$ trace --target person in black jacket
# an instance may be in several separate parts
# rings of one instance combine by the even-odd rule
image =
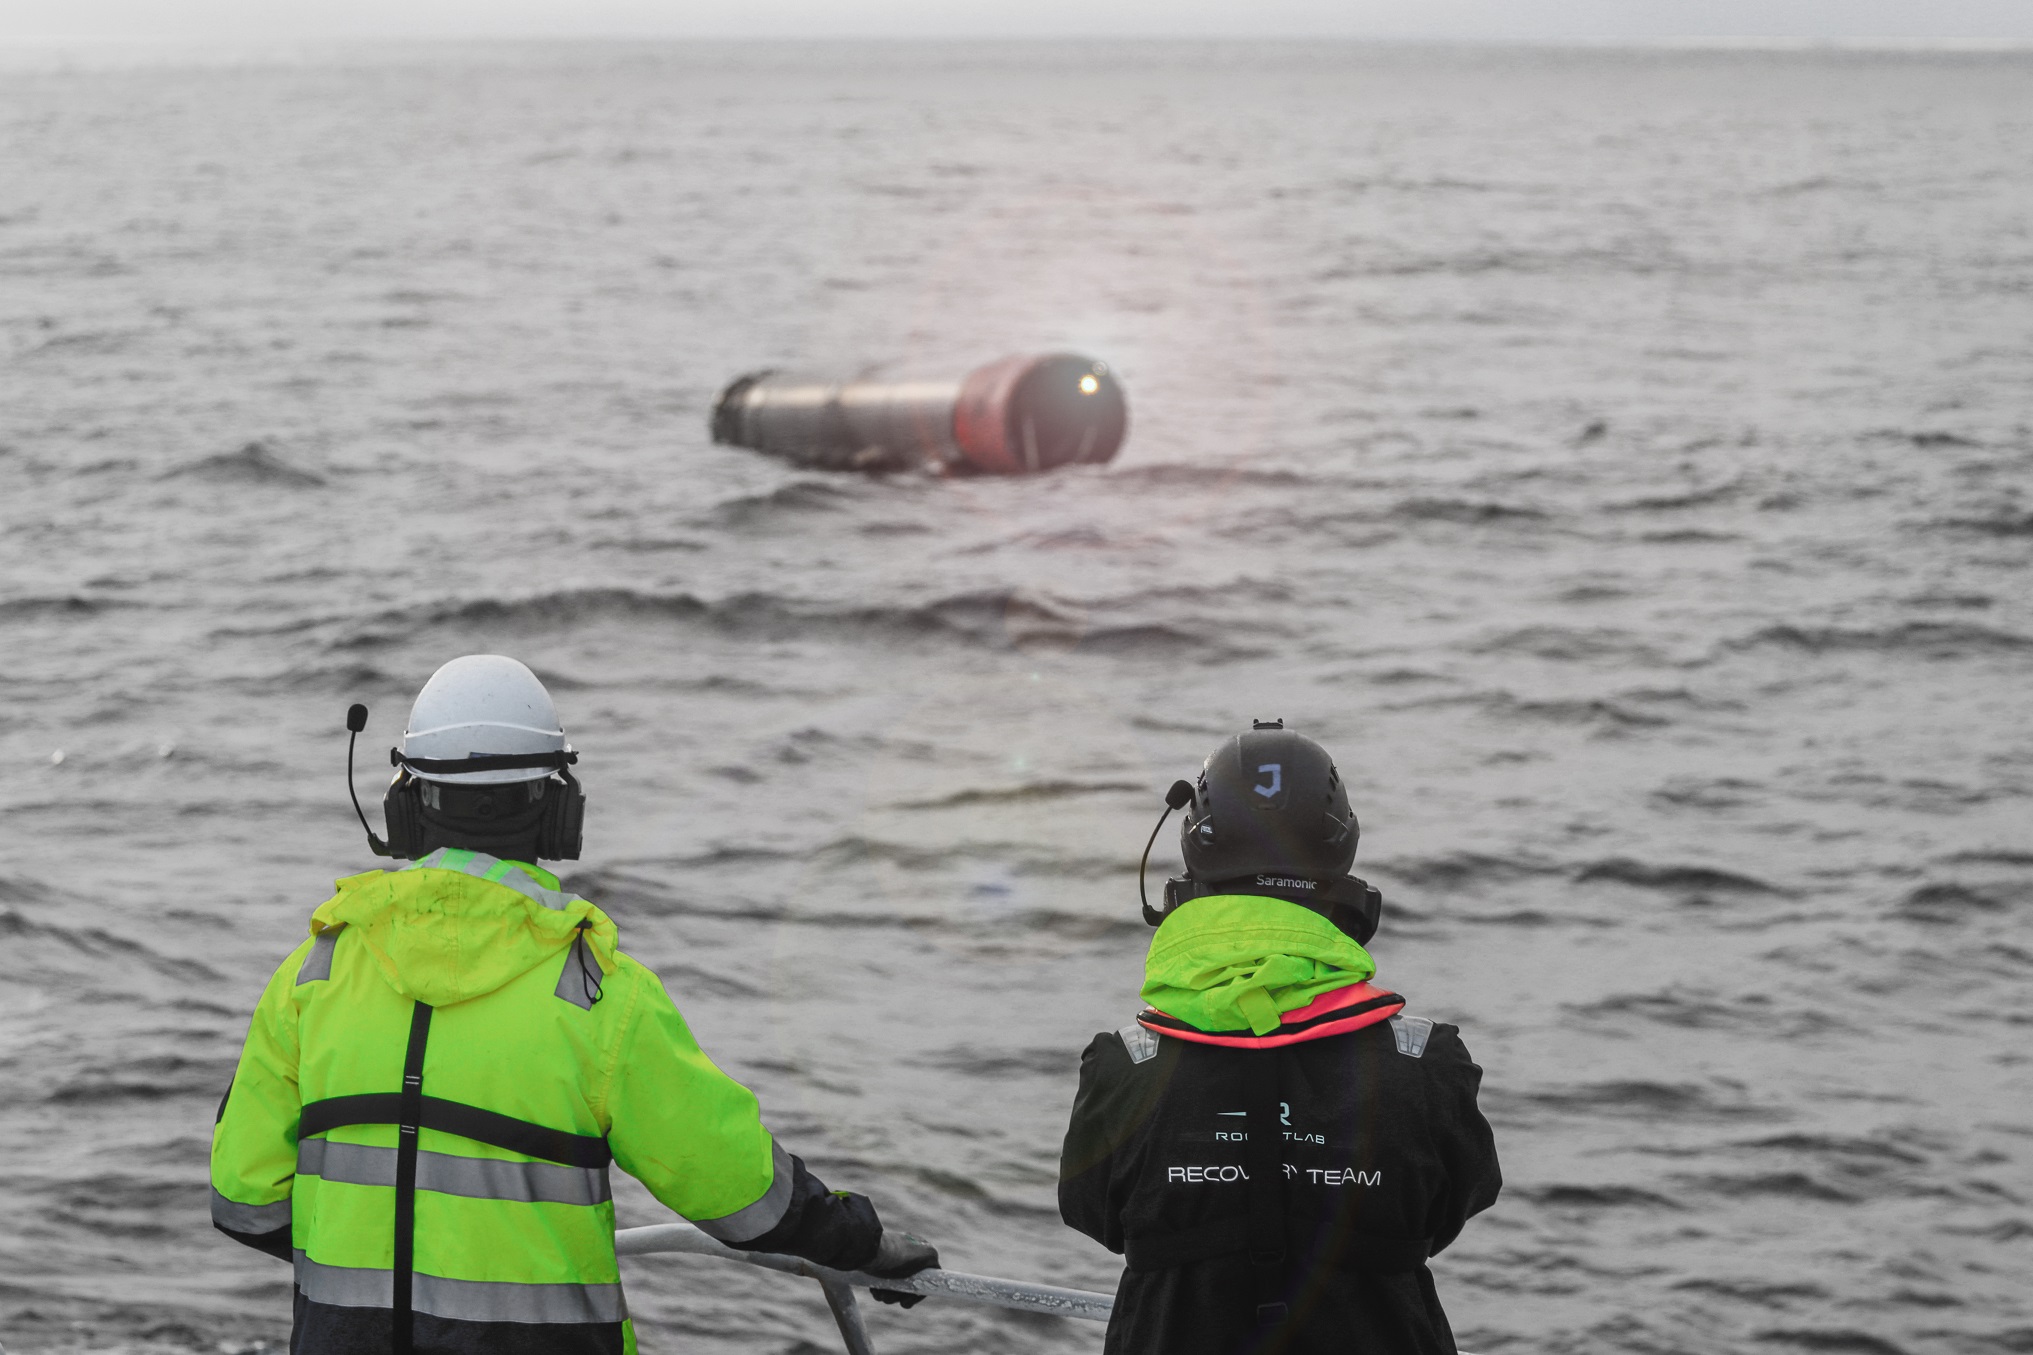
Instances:
[[[1273,721],[1228,741],[1207,762],[1198,783],[1175,783],[1166,812],[1191,804],[1181,836],[1188,875],[1167,884],[1164,907],[1143,909],[1157,930],[1147,962],[1146,1010],[1121,1030],[1097,1035],[1087,1048],[1063,1154],[1059,1195],[1063,1220],[1127,1258],[1104,1348],[1106,1355],[1448,1355],[1457,1349],[1426,1261],[1457,1238],[1468,1218],[1493,1204],[1502,1185],[1491,1129],[1475,1104],[1481,1075],[1454,1026],[1403,1014],[1404,998],[1369,984],[1376,967],[1364,947],[1380,920],[1381,895],[1350,875],[1359,830],[1341,777],[1323,748]]]

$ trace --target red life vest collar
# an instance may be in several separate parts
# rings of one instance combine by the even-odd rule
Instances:
[[[1362,981],[1320,995],[1306,1006],[1283,1014],[1279,1030],[1259,1037],[1249,1030],[1205,1032],[1152,1007],[1137,1016],[1138,1023],[1157,1034],[1199,1043],[1239,1048],[1274,1048],[1351,1032],[1389,1019],[1405,1006],[1405,998]]]

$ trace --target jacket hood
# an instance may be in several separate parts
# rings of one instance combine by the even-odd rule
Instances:
[[[490,993],[547,961],[553,961],[582,935],[604,975],[617,971],[618,929],[611,919],[591,902],[557,890],[557,878],[533,865],[498,861],[478,853],[444,850],[397,872],[374,871],[336,881],[338,893],[312,913],[311,936],[345,926],[356,933],[375,957],[387,981],[400,994],[438,1008]]]
[[[1259,896],[1219,895],[1197,899],[1169,915],[1157,930],[1148,955],[1142,998],[1157,1010],[1205,1031],[1250,1029],[1258,1037],[1279,1029],[1281,1014],[1304,1007],[1324,993],[1368,980],[1377,969],[1368,951],[1322,916],[1297,904]]]

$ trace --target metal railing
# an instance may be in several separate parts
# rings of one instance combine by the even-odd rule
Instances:
[[[1103,1322],[1108,1321],[1113,1309],[1112,1295],[930,1268],[904,1279],[883,1279],[857,1272],[836,1271],[793,1256],[741,1251],[728,1247],[685,1222],[618,1230],[615,1248],[621,1256],[676,1252],[715,1257],[812,1279],[819,1283],[850,1355],[875,1355],[853,1292],[855,1287],[884,1289]]]
[[[875,1355],[853,1291],[855,1287],[892,1290],[1106,1323],[1113,1310],[1113,1295],[931,1268],[904,1279],[884,1279],[857,1272],[840,1272],[792,1256],[740,1251],[724,1245],[686,1222],[618,1230],[615,1249],[622,1255],[681,1253],[715,1257],[818,1281],[850,1355]]]

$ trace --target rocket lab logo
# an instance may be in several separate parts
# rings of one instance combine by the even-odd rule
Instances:
[[[1263,764],[1256,769],[1260,775],[1269,774],[1269,785],[1259,784],[1252,787],[1253,791],[1267,802],[1266,807],[1277,802],[1282,795],[1282,764]]]

